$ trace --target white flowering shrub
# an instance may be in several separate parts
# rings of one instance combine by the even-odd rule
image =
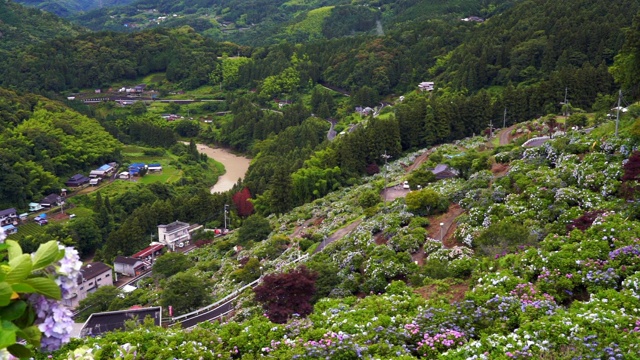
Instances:
[[[0,283],[0,319],[2,326],[0,341],[0,356],[3,350],[19,358],[32,356],[32,350],[37,349],[52,351],[57,349],[63,344],[69,342],[73,323],[71,311],[60,303],[62,299],[67,299],[74,294],[81,265],[77,251],[73,248],[61,246],[54,240],[41,245],[34,254],[24,254],[17,242],[9,240],[0,245]],[[0,242],[4,240],[4,233],[0,231]]]

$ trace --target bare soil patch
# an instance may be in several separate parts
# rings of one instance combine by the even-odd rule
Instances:
[[[493,173],[494,177],[500,177],[505,176],[509,169],[509,167],[507,164],[495,163],[492,165],[491,172]]]
[[[451,242],[456,226],[455,219],[466,211],[457,204],[452,204],[446,213],[429,218],[430,225],[427,229],[427,232],[430,237],[434,239],[441,240],[445,246],[449,247],[454,246]]]
[[[418,288],[413,291],[418,294],[427,300],[435,298],[439,296],[444,296],[448,298],[451,304],[462,301],[464,298],[465,293],[469,290],[469,286],[466,282],[459,284],[451,285],[446,289],[439,289],[440,286],[436,285],[429,285]]]
[[[374,240],[376,245],[383,245],[387,244],[388,240],[384,235],[384,232],[380,232],[374,235]]]
[[[387,188],[383,190],[381,196],[383,200],[392,201],[400,197],[406,197],[406,195],[411,191],[408,189],[404,189],[401,184],[395,186]]]
[[[407,172],[410,172],[414,170],[427,160],[432,151],[428,150],[429,151],[426,151],[421,155],[415,159],[414,163],[409,166],[406,168]]]

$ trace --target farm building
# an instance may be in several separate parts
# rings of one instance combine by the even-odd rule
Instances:
[[[116,256],[114,263],[114,271],[120,274],[133,277],[139,275],[148,268],[148,264],[144,261],[137,258],[121,256]]]
[[[69,187],[78,187],[88,183],[90,179],[87,177],[81,174],[77,174],[69,178],[65,183],[65,185]]]

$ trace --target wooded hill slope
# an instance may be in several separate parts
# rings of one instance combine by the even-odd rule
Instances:
[[[140,0],[124,7],[106,8],[71,17],[74,22],[95,30],[105,30],[126,31],[157,26],[172,27],[186,25],[192,26],[198,31],[217,40],[226,40],[254,46],[285,42],[297,43],[306,41],[364,34],[378,34],[396,27],[399,23],[418,22],[443,16],[458,19],[473,15],[487,17],[500,12],[512,4],[511,0],[476,1],[471,0],[435,1],[414,0],[401,2],[385,0],[364,0],[353,2],[341,0],[285,1],[201,0],[191,0],[179,2],[151,0]]]
[[[38,44],[51,39],[62,36],[71,37],[78,35],[83,31],[81,27],[72,25],[71,23],[56,16],[39,10],[22,6],[9,0],[4,0],[0,2],[0,55],[7,56],[12,52],[17,50],[27,45]]]
[[[26,208],[29,201],[38,201],[45,195],[59,191],[67,177],[81,171],[89,172],[91,166],[98,166],[110,161],[118,160],[121,143],[104,130],[96,120],[81,115],[60,104],[35,95],[20,95],[0,88],[0,208]]]

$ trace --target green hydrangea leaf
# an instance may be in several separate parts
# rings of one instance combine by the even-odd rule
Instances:
[[[33,345],[38,348],[40,347],[40,343],[42,334],[40,330],[38,329],[37,325],[33,325],[19,330],[17,333],[19,337],[25,339],[29,343]]]
[[[53,240],[40,245],[33,257],[33,270],[37,270],[45,267],[56,261],[59,251],[57,241]]]
[[[12,294],[14,292],[9,284],[5,282],[0,282],[0,306],[6,306],[10,303]]]
[[[10,261],[15,258],[18,257],[23,254],[22,250],[18,242],[17,242],[13,240],[7,240],[6,243],[8,250],[9,259]]]
[[[33,287],[36,293],[38,293],[52,299],[59,300],[61,299],[61,291],[59,286],[53,280],[46,278],[33,278],[24,280],[24,283]]]
[[[2,320],[0,330],[0,349],[5,348],[16,343],[16,332],[20,329],[10,321]]]
[[[29,358],[33,355],[31,351],[28,348],[21,344],[14,344],[12,345],[7,347],[7,350],[14,356],[23,359]]]
[[[21,300],[19,301],[15,301],[11,303],[7,306],[0,308],[0,318],[11,321],[17,319],[23,315],[27,307],[26,301]]]
[[[31,293],[35,292],[35,289],[31,286],[24,283],[17,283],[19,284],[15,284],[11,285],[12,288],[14,292],[19,293]]]
[[[14,283],[18,283],[27,278],[31,274],[32,268],[31,256],[28,254],[23,254],[10,260],[9,263],[10,269],[6,276],[5,281],[12,284]]]

